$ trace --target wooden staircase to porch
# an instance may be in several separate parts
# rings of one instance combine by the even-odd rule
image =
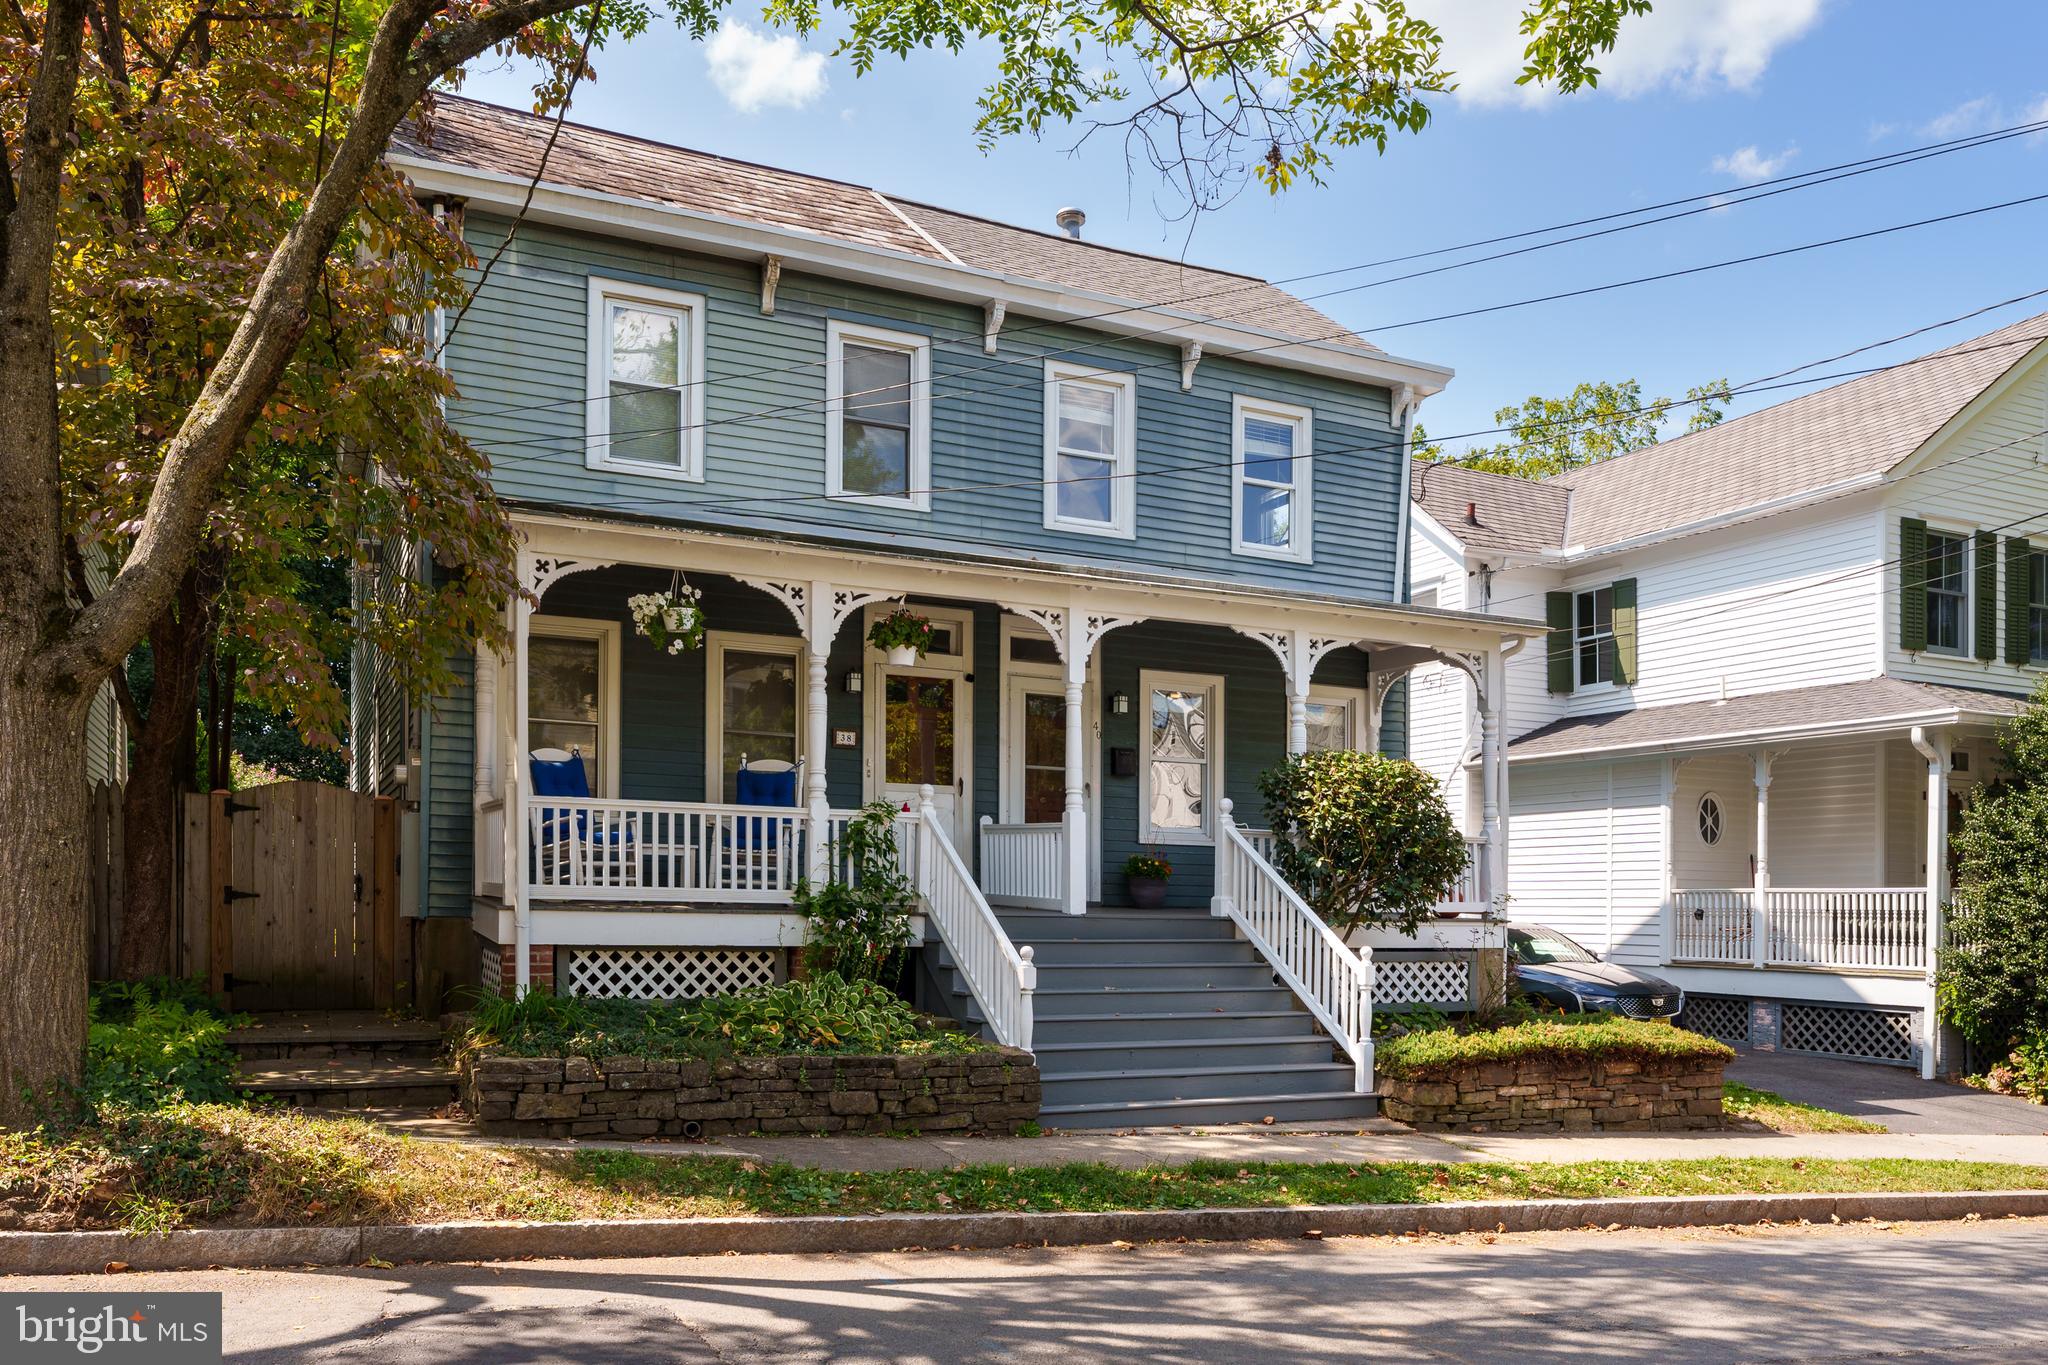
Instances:
[[[238,1056],[237,1084],[244,1089],[301,1108],[368,1110],[437,1108],[456,1099],[456,1077],[444,1057],[441,1028],[425,1021],[399,1019],[374,1011],[294,1011],[255,1015],[252,1025],[231,1031],[227,1040]]]
[[[1364,1118],[1377,1112],[1375,1097],[1355,1093],[1353,1069],[1232,925],[1201,910],[1098,908],[1081,917],[1046,911],[999,910],[998,916],[1012,943],[1033,947],[1037,969],[1034,1045],[1044,1089],[1042,1117],[1048,1128],[1091,1128]],[[980,1026],[985,1023],[965,983],[941,949],[939,961],[957,1016]]]

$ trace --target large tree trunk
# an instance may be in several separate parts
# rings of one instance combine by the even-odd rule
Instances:
[[[176,853],[179,794],[194,787],[197,713],[212,627],[212,594],[202,582],[202,571],[194,569],[181,584],[177,604],[154,623],[149,634],[155,670],[148,711],[136,741],[123,800],[125,896],[122,912],[118,975],[131,981],[172,971],[176,930]]]
[[[0,755],[0,810],[5,816],[6,836],[0,842],[0,984],[0,1124],[20,1124],[36,1111],[23,1090],[78,1080],[84,1050],[89,963],[83,849],[87,807],[84,734],[86,698],[50,689],[37,678],[13,611],[0,616]]]

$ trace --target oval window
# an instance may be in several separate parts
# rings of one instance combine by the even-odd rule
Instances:
[[[1721,838],[1723,826],[1723,816],[1720,802],[1714,794],[1708,793],[1701,797],[1698,808],[1698,830],[1702,842],[1710,846],[1717,844]]]

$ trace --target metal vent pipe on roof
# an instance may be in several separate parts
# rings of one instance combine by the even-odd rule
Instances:
[[[1081,238],[1081,230],[1086,220],[1085,212],[1078,207],[1068,206],[1058,210],[1056,214],[1056,224],[1069,236],[1077,240]]]

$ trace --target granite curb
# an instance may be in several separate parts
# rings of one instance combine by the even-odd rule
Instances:
[[[889,1251],[903,1249],[991,1249],[1174,1240],[1227,1241],[1380,1235],[1558,1231],[1586,1228],[1644,1229],[1766,1223],[1944,1220],[2048,1216],[2048,1190],[1877,1194],[1714,1195],[1681,1197],[1092,1212],[935,1214],[451,1223],[330,1228],[199,1229],[137,1236],[117,1231],[0,1233],[0,1275],[95,1273],[114,1263],[135,1270],[572,1258]]]

